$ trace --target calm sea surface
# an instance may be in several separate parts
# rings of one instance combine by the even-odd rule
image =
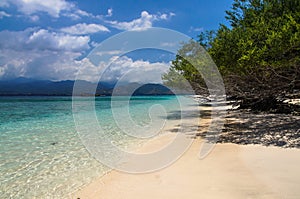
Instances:
[[[0,194],[1,198],[67,198],[69,193],[73,192],[81,186],[104,174],[109,169],[92,158],[81,142],[76,131],[72,111],[72,97],[0,97]],[[142,125],[150,123],[149,110],[153,105],[162,105],[168,114],[180,109],[178,101],[175,96],[160,96],[158,97],[131,97],[129,105],[130,115],[135,122]],[[106,134],[112,135],[113,141],[119,145],[125,148],[140,142],[139,141],[123,133],[114,120],[111,108],[111,97],[98,97],[95,102],[96,113],[99,123]],[[124,97],[118,97],[113,100],[124,100]],[[119,109],[127,108],[121,103]],[[84,98],[80,98],[83,102],[90,99]],[[93,128],[92,125],[87,128]]]

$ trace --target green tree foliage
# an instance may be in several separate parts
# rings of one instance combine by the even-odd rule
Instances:
[[[259,69],[264,66],[281,67],[287,67],[299,64],[300,30],[300,1],[290,0],[235,0],[231,11],[227,11],[227,18],[230,22],[232,28],[228,28],[222,25],[219,29],[217,34],[212,43],[212,47],[208,50],[219,66],[224,72],[237,72],[247,74],[249,70]]]
[[[223,84],[223,82],[220,82],[219,74],[216,67],[214,62],[209,55],[204,47],[200,46],[198,42],[192,40],[182,45],[181,49],[177,52],[176,59],[172,61],[172,65],[168,73],[162,76],[166,85],[181,89],[187,87],[191,85],[196,92],[207,92],[207,85],[210,89],[217,90],[219,86]],[[209,32],[204,36],[209,36],[213,33]],[[210,43],[206,43],[205,47],[209,47]]]
[[[274,95],[280,93],[292,92],[300,88],[299,82],[300,74],[300,1],[296,0],[234,0],[231,10],[226,11],[226,18],[230,23],[230,27],[221,24],[217,31],[210,31],[202,33],[198,36],[198,41],[208,52],[215,62],[224,78],[228,93],[231,95],[236,95],[246,97],[253,95]],[[177,56],[173,62],[170,69],[184,75],[188,80],[203,85],[203,81],[196,72],[193,66],[181,56]],[[182,51],[193,53],[194,42],[190,42],[182,46]],[[171,73],[163,75],[165,80]]]

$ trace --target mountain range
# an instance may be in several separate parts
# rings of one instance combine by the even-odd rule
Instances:
[[[114,82],[104,82],[94,83],[82,80],[75,81],[73,80],[56,81],[46,80],[42,80],[19,77],[19,78],[7,80],[0,80],[0,96],[15,96],[19,95],[32,96],[71,96],[73,93],[73,88],[75,84],[77,89],[74,93],[75,95],[84,96],[94,95],[99,96],[111,96],[112,94],[117,95],[173,95],[173,92],[168,88],[161,84],[156,84],[126,83],[117,84]]]

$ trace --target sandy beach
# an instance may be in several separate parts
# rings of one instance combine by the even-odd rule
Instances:
[[[95,181],[73,195],[76,198],[86,199],[90,198],[109,199],[133,199],[172,198],[176,199],[189,198],[276,198],[299,198],[300,192],[298,188],[300,181],[300,174],[299,170],[300,160],[300,150],[294,149],[283,149],[272,147],[269,148],[260,146],[240,146],[233,144],[218,144],[209,156],[202,160],[198,159],[199,147],[201,140],[196,140],[188,152],[174,164],[167,168],[160,171],[148,174],[127,174],[114,171]]]
[[[91,199],[172,199],[182,199],[187,198],[191,199],[208,198],[281,198],[295,199],[300,197],[300,193],[299,187],[300,181],[300,174],[299,170],[300,162],[300,149],[285,149],[277,147],[268,147],[256,145],[218,144],[214,147],[210,154],[203,159],[199,158],[200,147],[204,140],[198,137],[194,138],[191,137],[194,141],[190,148],[186,151],[182,157],[169,167],[155,172],[144,174],[131,174],[120,172],[114,170],[83,187],[76,192],[71,194],[70,198]],[[169,132],[147,143],[141,150],[143,152],[151,151],[163,146],[172,140],[176,134]],[[209,120],[202,120],[200,127],[208,126]],[[195,118],[188,122],[195,124],[199,123],[199,119]]]

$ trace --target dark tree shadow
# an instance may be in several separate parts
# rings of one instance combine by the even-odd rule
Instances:
[[[266,146],[275,146],[287,148],[300,148],[300,117],[286,114],[264,114],[262,113],[256,114],[245,111],[235,110],[229,113],[226,117],[226,121],[224,125],[223,131],[219,133],[218,138],[218,143],[233,143],[246,145],[247,144],[258,144]],[[209,137],[207,133],[200,133],[196,135],[204,138],[209,141]]]
[[[248,144],[257,144],[267,146],[276,146],[286,148],[300,148],[300,116],[289,114],[256,113],[245,110],[230,110],[225,117],[225,123],[221,132],[208,132],[208,124],[204,125],[195,125],[189,124],[189,126],[185,126],[186,130],[179,130],[179,126],[169,131],[176,133],[184,132],[185,133],[192,138],[202,138],[209,142],[228,143],[233,143],[245,145]],[[168,114],[167,119],[170,120],[176,120],[180,119],[182,113],[186,119],[187,118],[211,119],[212,111],[208,108],[212,105],[208,102],[199,105],[205,108],[205,110],[200,110],[200,118],[199,117],[199,112],[191,111],[175,111]],[[221,103],[220,106],[227,105]]]

